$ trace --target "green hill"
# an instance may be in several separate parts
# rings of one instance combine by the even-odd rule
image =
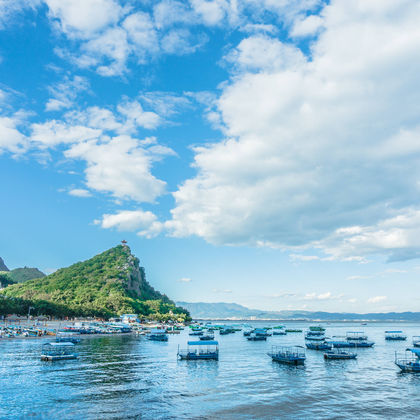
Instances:
[[[8,275],[14,283],[21,283],[25,282],[29,280],[45,277],[45,274],[38,269],[36,268],[25,267],[23,268],[17,268],[12,270],[8,272]]]
[[[183,319],[189,318],[189,313],[185,309],[177,307],[168,297],[155,290],[146,280],[144,268],[139,266],[139,260],[131,254],[129,247],[120,245],[104,252],[86,261],[77,263],[67,268],[60,269],[50,275],[37,279],[29,280],[24,283],[10,285],[0,292],[5,298],[0,301],[0,313],[10,313],[12,302],[15,306],[15,312],[25,312],[24,307],[30,305],[34,308],[31,312],[56,316],[99,316],[107,318],[125,313],[134,313],[158,319],[178,318]]]

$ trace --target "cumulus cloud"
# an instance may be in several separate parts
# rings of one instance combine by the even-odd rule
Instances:
[[[303,64],[305,60],[301,51],[297,48],[291,45],[287,45],[276,39],[261,35],[255,35],[241,41],[238,46],[229,53],[224,59],[233,64],[239,71],[270,71],[286,69],[291,70]]]
[[[132,211],[126,210],[117,212],[116,214],[104,214],[101,220],[95,220],[95,224],[97,224],[106,229],[113,228],[117,229],[119,231],[131,231],[141,229],[149,228],[157,219],[153,213],[149,211],[137,210]]]
[[[48,14],[57,34],[62,34],[72,41],[72,47],[55,49],[58,55],[68,59],[81,68],[91,68],[103,76],[121,76],[129,72],[129,62],[136,59],[138,63],[143,64],[161,55],[172,54],[180,55],[193,53],[208,41],[207,33],[209,28],[225,26],[231,29],[263,33],[275,33],[277,29],[273,22],[281,26],[292,27],[295,21],[299,22],[295,29],[296,33],[314,31],[315,23],[313,18],[306,18],[306,14],[320,5],[318,0],[309,0],[297,2],[293,0],[271,1],[242,0],[241,2],[225,0],[192,0],[188,1],[168,0],[125,4],[116,0],[45,0],[49,9]]]
[[[218,103],[218,110],[226,137],[223,142],[195,148],[194,166],[198,175],[185,181],[174,194],[176,205],[167,225],[175,236],[197,235],[214,244],[251,245],[267,245],[293,249],[309,247],[319,248],[332,258],[363,261],[366,255],[380,253],[399,258],[419,255],[419,245],[416,236],[419,186],[419,133],[420,91],[418,81],[420,58],[418,52],[420,5],[417,1],[403,1],[365,2],[361,0],[352,2],[332,1],[322,11],[323,29],[311,46],[311,59],[285,60],[283,44],[265,37],[250,37],[248,42],[264,42],[273,58],[266,63],[262,57],[257,68],[252,67],[252,48],[244,48],[245,40],[232,53],[233,64],[244,69],[226,84]],[[308,2],[307,7],[315,7],[316,2]],[[271,65],[277,58],[282,65]]]
[[[107,141],[102,142],[95,140],[91,140],[74,144],[64,152],[65,158],[76,159],[81,159],[86,162],[87,166],[85,170],[86,180],[86,185],[93,190],[109,193],[113,196],[120,199],[133,200],[139,202],[152,202],[164,192],[166,183],[152,175],[151,170],[152,162],[160,157],[143,147],[140,141],[129,136],[124,135],[111,138]]]
[[[111,24],[116,23],[123,12],[123,10],[118,1],[110,0],[45,0],[48,6],[50,16],[63,32],[73,38],[87,38]]]

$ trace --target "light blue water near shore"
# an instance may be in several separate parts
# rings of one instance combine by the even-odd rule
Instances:
[[[78,347],[80,359],[52,363],[39,361],[41,344],[50,339],[0,340],[0,418],[65,419],[106,419],[133,418],[150,419],[169,418],[234,419],[275,418],[298,419],[304,418],[317,419],[381,418],[420,419],[420,375],[400,373],[394,362],[394,350],[402,350],[411,345],[411,335],[420,335],[420,324],[371,324],[367,325],[335,323],[327,326],[327,335],[344,335],[346,331],[364,331],[377,344],[371,349],[358,349],[358,359],[346,361],[324,361],[322,352],[306,350],[307,358],[305,367],[293,367],[272,362],[266,353],[274,345],[304,345],[303,333],[298,333],[271,337],[265,342],[248,342],[241,332],[216,338],[220,344],[220,361],[177,361],[176,355],[178,344],[184,345],[188,339],[188,331],[169,337],[168,343],[150,342],[143,337],[128,336],[86,337]],[[384,331],[389,329],[403,329],[409,337],[406,342],[385,342]],[[307,328],[309,324],[288,322],[287,327]],[[254,322],[253,325],[277,325],[269,322]]]

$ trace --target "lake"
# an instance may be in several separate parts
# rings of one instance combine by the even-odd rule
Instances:
[[[286,336],[270,336],[266,342],[248,342],[241,332],[220,337],[215,333],[220,349],[220,361],[178,361],[176,356],[178,344],[184,347],[189,338],[187,329],[179,335],[169,335],[169,342],[151,342],[142,337],[127,335],[98,337],[88,336],[77,346],[80,359],[50,363],[40,361],[41,344],[52,339],[21,339],[0,341],[0,418],[63,419],[111,419],[130,418],[153,419],[191,418],[210,419],[269,419],[280,418],[289,419],[314,418],[318,419],[381,418],[420,419],[420,374],[401,374],[394,362],[394,352],[411,346],[411,335],[420,335],[420,324],[404,323],[393,324],[373,323],[362,327],[359,323],[325,323],[327,336],[345,335],[346,331],[364,331],[376,344],[372,349],[357,349],[358,360],[336,361],[325,361],[322,352],[306,350],[307,359],[304,367],[287,366],[273,362],[266,354],[273,345],[304,345],[303,333],[290,333]],[[384,340],[384,330],[401,329],[409,336],[406,342],[388,342]],[[307,329],[312,323],[286,322],[285,326]],[[277,322],[249,322],[254,326],[275,326]]]

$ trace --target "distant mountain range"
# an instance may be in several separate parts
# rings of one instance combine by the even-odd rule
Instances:
[[[195,303],[181,302],[176,303],[189,311],[193,319],[219,319],[258,320],[298,320],[321,321],[420,321],[420,312],[406,312],[398,313],[394,312],[386,313],[368,313],[364,314],[350,313],[340,313],[322,312],[300,311],[287,310],[283,311],[267,311],[254,309],[250,309],[241,305],[233,303],[209,303],[199,302]]]

